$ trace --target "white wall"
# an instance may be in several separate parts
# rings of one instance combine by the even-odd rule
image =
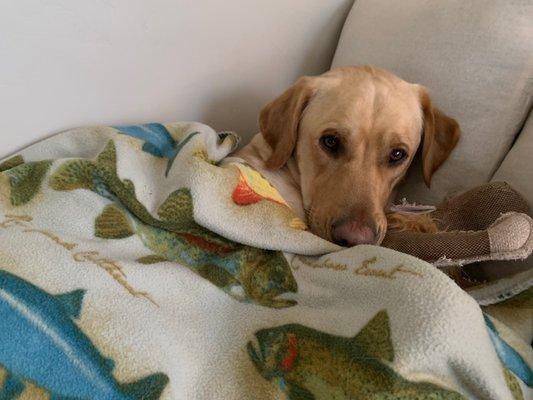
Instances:
[[[318,73],[328,68],[345,17],[353,0],[41,0],[0,0],[0,158],[36,140],[58,131],[76,126],[92,124],[118,124],[154,121],[197,120],[212,124],[216,129],[233,130],[248,137],[255,132],[257,114],[261,106],[281,91],[300,75]]]

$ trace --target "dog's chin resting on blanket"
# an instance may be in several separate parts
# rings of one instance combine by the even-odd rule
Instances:
[[[429,186],[433,174],[446,160],[458,142],[460,134],[459,124],[432,104],[426,89],[419,85],[409,83],[386,71],[371,67],[345,67],[334,69],[317,77],[303,77],[280,96],[264,107],[259,116],[260,133],[246,146],[236,154],[264,175],[284,197],[298,215],[305,217],[312,232],[326,239],[344,246],[363,244],[379,244],[385,236],[387,223],[385,212],[397,184],[403,178],[420,146],[425,184]]]
[[[388,72],[370,67],[346,67],[332,70],[320,76],[302,78],[261,111],[259,122],[261,130],[250,143],[235,154],[262,174],[277,190],[299,218],[305,221],[312,232],[326,239],[347,247],[359,244],[378,244],[410,254],[444,268],[463,286],[473,284],[452,267],[481,261],[523,259],[533,251],[533,226],[526,202],[508,186],[499,184],[481,186],[440,205],[436,211],[423,213],[409,205],[389,206],[396,184],[401,180],[420,144],[424,179],[429,186],[432,175],[446,159],[457,143],[459,136],[459,125],[432,105],[424,88],[404,81]]]

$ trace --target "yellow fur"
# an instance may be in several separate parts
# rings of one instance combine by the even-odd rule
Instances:
[[[407,231],[425,233],[435,233],[439,231],[437,226],[429,214],[418,214],[396,213],[387,213],[388,230],[397,232],[402,231]]]

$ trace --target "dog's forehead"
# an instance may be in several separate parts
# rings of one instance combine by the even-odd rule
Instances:
[[[416,85],[410,84],[398,78],[393,80],[369,78],[363,75],[362,77],[349,77],[345,79],[337,79],[333,84],[325,85],[319,89],[309,103],[302,120],[304,126],[322,127],[326,129],[347,128],[351,130],[407,131],[416,131],[421,128],[422,118],[419,91]]]

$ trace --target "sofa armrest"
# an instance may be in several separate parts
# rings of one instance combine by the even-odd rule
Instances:
[[[505,157],[503,161],[492,177],[492,181],[506,181],[515,189],[523,195],[533,209],[533,112],[531,112],[520,134],[510,150]]]

